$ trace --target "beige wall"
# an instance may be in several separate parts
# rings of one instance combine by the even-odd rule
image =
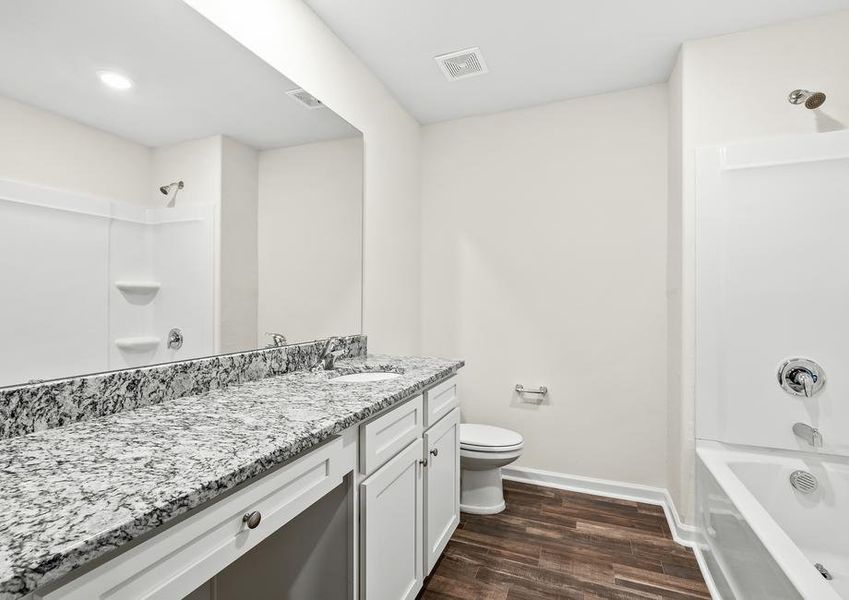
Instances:
[[[667,121],[665,85],[626,91],[423,127],[422,176],[423,230],[423,345],[425,354],[460,356],[468,361],[461,380],[464,420],[511,427],[525,435],[526,448],[518,465],[564,473],[660,486],[666,486],[666,313],[665,288]],[[512,390],[516,383],[549,386],[551,396],[541,405],[521,402]]]
[[[223,137],[221,160],[220,254],[221,300],[220,320],[222,352],[242,351],[264,345],[265,341],[257,338],[258,271],[258,152],[254,149],[228,137]]]
[[[682,159],[670,161],[670,182],[680,182],[680,190],[671,191],[669,251],[670,332],[679,327],[681,332],[670,341],[670,364],[680,364],[680,376],[670,367],[669,456],[682,458],[680,466],[671,462],[670,486],[678,510],[685,519],[693,520],[694,404],[695,311],[694,288],[694,215],[695,193],[694,151],[697,147],[765,137],[823,132],[846,127],[849,121],[849,13],[843,12],[720,37],[688,42],[683,46],[672,87],[680,86],[682,116],[680,138]],[[828,100],[820,111],[810,111],[787,103],[786,96],[792,90],[799,87],[827,92]]]
[[[151,157],[149,148],[47,111],[0,96],[0,129],[2,136],[0,147],[0,178],[108,198],[120,201],[147,204],[150,198]]]
[[[184,181],[185,187],[177,193],[176,205],[193,204],[219,204],[221,198],[222,136],[215,135],[199,139],[186,141],[166,146],[162,146],[152,149],[152,173],[150,182],[146,186],[149,195],[148,204],[159,207],[165,206],[169,200],[159,191],[159,187],[180,180]]]
[[[667,239],[667,403],[667,487],[676,505],[682,497],[682,488],[693,484],[687,478],[693,478],[692,461],[683,460],[680,451],[680,441],[683,437],[680,399],[682,382],[681,325],[681,252],[674,250],[681,247],[682,174],[683,114],[683,72],[680,53],[667,85],[668,100]]]
[[[293,342],[360,332],[361,323],[363,139],[357,137],[260,152],[259,159],[258,255],[259,281],[258,308],[258,332],[260,343],[269,343],[264,333],[268,331],[282,332]]]
[[[190,5],[281,72],[316,96],[329,107],[363,132],[365,140],[364,199],[364,330],[369,336],[369,348],[374,351],[396,353],[418,353],[420,349],[419,314],[420,252],[419,153],[419,127],[379,81],[301,0],[249,0],[237,3],[226,0],[184,0]]]

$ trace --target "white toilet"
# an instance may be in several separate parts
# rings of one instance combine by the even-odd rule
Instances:
[[[460,499],[460,511],[476,514],[494,514],[503,511],[506,505],[504,500],[501,475],[501,468],[515,461],[521,454],[523,446],[523,438],[519,433],[503,428],[486,425],[465,423],[460,425],[461,498]]]

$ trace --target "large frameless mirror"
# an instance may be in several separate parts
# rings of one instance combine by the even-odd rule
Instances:
[[[358,130],[180,1],[115,2],[111,0],[32,0],[0,3],[0,127],[0,386],[188,359],[361,331],[363,138]]]

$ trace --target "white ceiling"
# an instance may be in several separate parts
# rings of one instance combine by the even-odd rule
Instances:
[[[773,23],[849,8],[848,0],[396,0],[304,0],[373,71],[420,122],[428,123],[667,81],[681,42],[749,29]],[[480,46],[491,73],[454,82],[447,82],[432,57],[472,46]]]
[[[151,147],[218,134],[228,135],[260,150],[360,134],[357,130],[327,108],[307,110],[284,94],[297,86],[184,4],[181,0],[0,0],[0,94],[71,118]],[[115,69],[129,76],[136,84],[133,89],[120,93],[102,86],[97,76],[97,70]]]

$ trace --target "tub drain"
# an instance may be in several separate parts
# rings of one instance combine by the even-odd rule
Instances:
[[[809,472],[801,470],[797,470],[792,472],[789,477],[791,485],[798,491],[805,494],[810,494],[817,490],[818,482],[814,475]]]
[[[819,572],[826,580],[831,580],[834,578],[833,577],[827,569],[820,563],[816,563],[814,566]]]

